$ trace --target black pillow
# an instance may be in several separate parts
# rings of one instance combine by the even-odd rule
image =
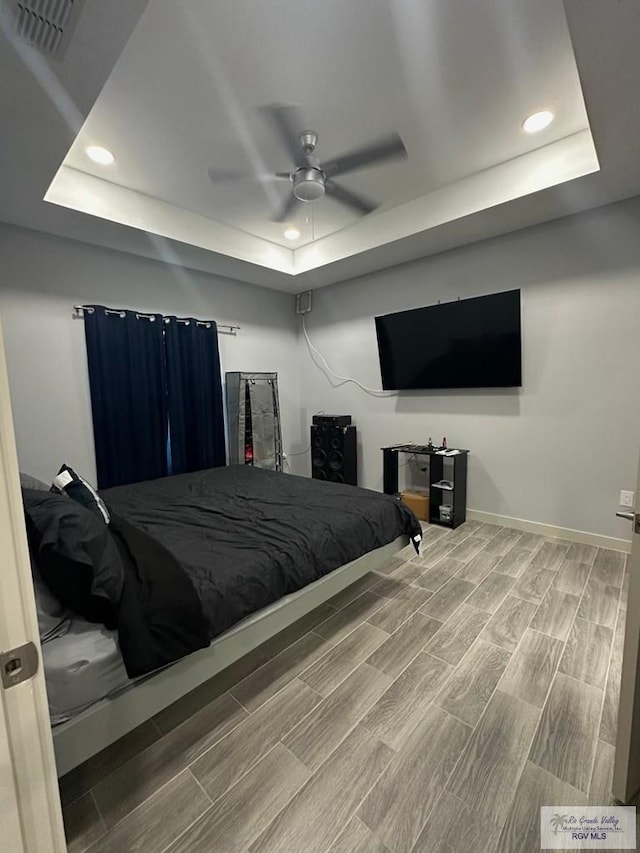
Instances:
[[[29,540],[42,577],[59,601],[91,622],[101,622],[110,627],[116,627],[118,606],[122,593],[124,581],[124,570],[118,549],[101,517],[64,495],[26,489],[22,491]]]
[[[106,506],[94,488],[72,468],[64,463],[54,479],[50,491],[65,494],[83,506],[100,516],[106,525],[110,523],[110,517]]]

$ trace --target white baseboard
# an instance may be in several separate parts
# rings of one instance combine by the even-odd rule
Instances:
[[[537,533],[547,537],[565,539],[571,541],[619,551],[630,554],[632,541],[623,539],[537,522],[489,513],[483,511],[467,509],[467,519],[497,524],[528,532]]]

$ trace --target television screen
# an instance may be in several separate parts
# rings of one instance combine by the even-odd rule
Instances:
[[[517,387],[521,385],[521,334],[520,289],[390,314],[375,318],[383,388],[391,390]]]

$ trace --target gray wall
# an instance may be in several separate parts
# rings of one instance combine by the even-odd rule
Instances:
[[[20,468],[49,481],[63,461],[74,466],[95,483],[95,463],[83,321],[72,318],[72,304],[94,302],[119,307],[208,318],[243,326],[237,336],[219,335],[223,370],[278,371],[285,451],[304,451],[300,404],[300,381],[297,354],[297,331],[293,296],[133,256],[0,224],[0,316],[3,324]],[[306,457],[300,456],[290,458],[293,473],[306,471]]]
[[[637,371],[640,361],[640,199],[584,214],[316,291],[308,326],[312,339],[335,369],[379,389],[380,379],[373,317],[377,314],[517,287],[523,294],[524,388],[499,392],[407,392],[388,398],[373,398],[351,384],[334,387],[311,359],[294,314],[292,296],[0,224],[0,301],[21,467],[47,480],[64,460],[95,478],[95,470],[83,322],[72,318],[72,303],[96,301],[116,306],[200,316],[243,325],[237,338],[220,335],[224,370],[278,370],[286,451],[296,453],[308,446],[308,424],[314,411],[353,413],[359,430],[361,485],[381,489],[381,444],[447,436],[450,445],[470,447],[469,506],[478,510],[629,539],[628,525],[614,517],[621,489],[634,489],[640,437],[640,397]],[[307,454],[290,458],[293,473],[308,473]],[[401,471],[409,481],[419,482],[421,474],[411,463]]]
[[[335,370],[375,388],[381,388],[374,324],[374,315],[514,288],[522,288],[523,316],[523,388],[516,390],[460,392],[406,392],[384,399],[368,396],[351,383],[334,387],[312,360],[301,335],[302,399],[306,420],[316,410],[353,413],[360,433],[360,483],[369,488],[382,489],[381,445],[412,440],[419,443],[446,435],[449,445],[471,449],[468,505],[477,510],[630,539],[628,523],[615,519],[620,489],[634,489],[640,438],[640,200],[634,200],[376,273],[317,291],[308,321],[309,336]],[[420,475],[409,464],[403,473],[416,483]]]

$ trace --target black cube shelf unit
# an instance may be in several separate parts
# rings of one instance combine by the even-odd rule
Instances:
[[[386,494],[398,494],[398,454],[405,454],[429,457],[429,523],[436,524],[455,529],[466,520],[467,462],[469,451],[461,448],[455,455],[445,456],[436,449],[431,449],[421,445],[404,444],[383,447],[383,489]],[[440,520],[439,505],[446,502],[452,506],[452,517],[450,521]],[[439,485],[444,478],[453,484],[449,487]]]

